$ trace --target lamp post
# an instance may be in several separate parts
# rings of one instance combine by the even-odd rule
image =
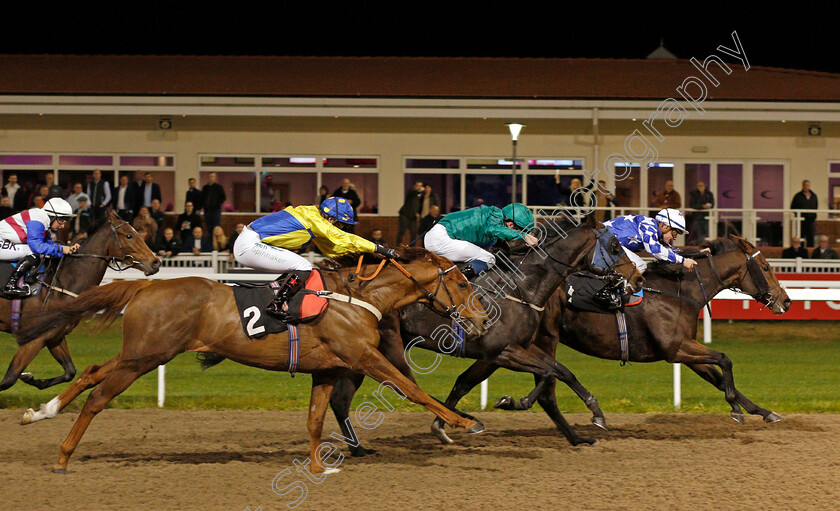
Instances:
[[[513,154],[512,167],[512,194],[511,203],[517,202],[516,199],[516,193],[517,187],[516,180],[517,158],[517,142],[520,131],[526,125],[517,123],[506,123],[510,131],[512,139]]]

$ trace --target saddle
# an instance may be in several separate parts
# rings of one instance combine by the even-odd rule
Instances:
[[[565,281],[563,290],[567,298],[568,305],[577,310],[606,314],[612,314],[625,308],[641,304],[643,299],[643,290],[633,294],[622,294],[613,288],[601,278],[589,272],[578,272],[568,276]]]
[[[267,284],[248,284],[232,286],[235,300],[238,309],[243,330],[250,339],[257,339],[273,333],[278,333],[288,329],[289,325],[271,314],[266,313],[265,308],[268,303],[272,301],[279,287],[278,282],[282,282],[287,275],[283,274],[277,280]],[[326,290],[323,277],[318,269],[314,269],[308,272],[296,272],[304,282],[304,287],[288,300],[289,313],[292,318],[289,323],[294,324],[305,323],[313,321],[319,317],[326,311],[328,304],[328,299],[317,292]]]

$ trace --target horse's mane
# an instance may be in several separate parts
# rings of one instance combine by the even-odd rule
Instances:
[[[577,223],[566,215],[557,215],[550,217],[553,226],[545,229],[548,234],[540,243],[545,244],[550,243],[564,237],[561,233],[568,234],[570,231],[581,228],[600,228],[605,227],[601,223],[594,220],[594,217],[588,216],[586,220]],[[523,256],[527,254],[530,248],[527,244],[522,243],[515,246],[507,244],[500,246],[500,250],[506,253],[506,255],[519,256]]]
[[[355,268],[358,263],[360,255],[363,259],[363,264],[378,264],[383,260],[380,256],[369,253],[354,253],[332,258],[326,258],[315,265],[324,270],[334,270],[346,268]],[[427,257],[438,257],[433,254],[424,248],[402,245],[395,250],[398,256],[398,260],[408,262],[418,260]]]
[[[679,252],[681,256],[696,259],[710,256],[707,252],[703,252],[702,248],[710,248],[712,256],[728,253],[733,251],[742,250],[742,244],[747,242],[741,238],[735,237],[731,236],[706,240],[700,245],[701,249],[691,248],[684,249]],[[674,263],[657,260],[647,266],[646,276],[649,274],[673,280],[681,278],[689,271],[680,263]]]

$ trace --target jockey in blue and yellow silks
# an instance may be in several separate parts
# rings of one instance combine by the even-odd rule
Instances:
[[[330,197],[319,206],[314,205],[291,207],[257,219],[244,228],[234,244],[233,253],[236,260],[246,266],[259,270],[275,273],[291,273],[266,310],[283,318],[282,306],[303,284],[294,272],[307,272],[312,269],[312,264],[305,258],[291,251],[307,248],[313,242],[326,257],[335,257],[355,253],[379,253],[391,258],[397,257],[393,249],[387,248],[340,229],[341,224],[355,224],[352,207],[346,199]]]

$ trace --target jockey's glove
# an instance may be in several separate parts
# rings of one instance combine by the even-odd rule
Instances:
[[[375,253],[383,255],[390,259],[396,259],[397,255],[394,249],[386,247],[380,245],[376,245]]]

